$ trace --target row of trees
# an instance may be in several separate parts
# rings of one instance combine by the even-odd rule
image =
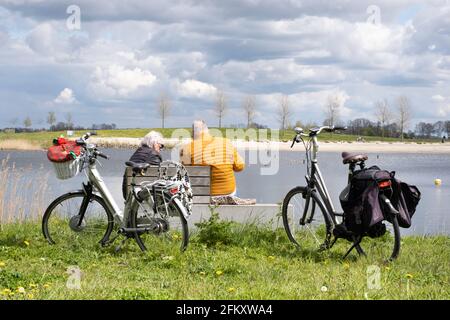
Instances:
[[[368,135],[394,136],[399,137],[403,140],[410,123],[412,116],[412,111],[409,99],[405,96],[399,96],[391,107],[387,99],[385,99],[375,102],[375,108],[374,117],[378,120],[375,123],[367,119],[356,119],[349,122],[350,132],[355,134]],[[338,95],[329,95],[323,109],[325,118],[322,124],[331,126],[343,124],[340,116],[343,103]],[[290,127],[293,113],[288,95],[283,95],[279,98],[276,115],[281,131]],[[254,120],[257,108],[255,96],[249,95],[242,99],[242,109],[245,114],[247,127],[255,126]],[[223,91],[217,90],[214,108],[215,115],[218,117],[218,127],[222,127],[223,118],[227,110],[227,97]],[[158,113],[162,121],[162,127],[164,128],[166,119],[169,115],[171,110],[171,104],[168,95],[164,93],[159,96],[158,103]],[[297,121],[296,124],[301,125],[301,121]]]
[[[116,123],[108,124],[104,123],[100,124],[94,124],[89,128],[78,126],[74,124],[71,112],[64,115],[65,121],[57,121],[56,113],[52,111],[47,114],[46,122],[49,126],[49,130],[52,131],[78,130],[92,129],[95,130],[113,130],[117,128]],[[18,127],[19,123],[20,123],[18,118],[15,118],[10,121],[10,124],[18,131],[34,131],[30,128],[33,126],[33,122],[29,116],[26,116],[22,123],[24,127]],[[43,120],[38,123],[43,125]]]

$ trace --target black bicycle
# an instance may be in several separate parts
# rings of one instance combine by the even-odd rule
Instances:
[[[322,132],[332,132],[346,130],[346,127],[323,126],[316,128],[311,128],[307,134],[300,128],[295,128],[296,134],[292,142],[291,148],[297,143],[302,142],[306,150],[306,161],[307,167],[306,186],[298,186],[289,191],[283,202],[282,213],[284,227],[291,242],[303,249],[325,250],[329,249],[341,238],[350,241],[352,245],[345,254],[345,259],[354,248],[361,255],[374,255],[391,260],[397,258],[400,250],[400,233],[397,218],[398,212],[389,200],[390,194],[388,189],[384,190],[380,185],[379,201],[383,208],[383,214],[387,219],[383,221],[384,235],[373,239],[368,233],[356,234],[347,230],[344,223],[345,214],[336,211],[319,168],[317,156],[319,148],[318,135]],[[351,179],[358,165],[361,170],[365,168],[365,162],[368,158],[367,155],[343,153],[343,163],[349,165],[348,183]],[[318,209],[322,214],[316,214]]]

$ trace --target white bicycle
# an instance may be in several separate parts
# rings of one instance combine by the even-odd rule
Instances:
[[[147,170],[150,165],[146,163],[125,162],[127,166],[132,168],[132,181],[125,202],[124,211],[120,209],[111,194],[97,169],[98,157],[108,159],[108,157],[99,151],[95,145],[87,143],[88,138],[94,134],[88,133],[76,141],[83,148],[81,166],[87,177],[87,183],[82,183],[82,189],[64,194],[53,201],[44,213],[42,224],[42,229],[44,236],[50,244],[61,243],[88,243],[97,240],[103,247],[113,243],[118,237],[123,236],[123,240],[116,250],[120,249],[127,239],[134,238],[142,251],[149,247],[161,245],[161,242],[171,246],[179,243],[180,248],[183,252],[189,243],[189,236],[187,220],[191,214],[193,201],[193,196],[188,174],[184,166],[176,162],[165,161],[160,164],[158,172],[159,178],[155,181],[136,184],[136,176],[141,175]],[[168,175],[169,170],[175,174]]]

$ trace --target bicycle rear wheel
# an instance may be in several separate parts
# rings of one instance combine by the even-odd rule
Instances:
[[[360,245],[362,252],[362,254],[366,255],[369,259],[373,259],[387,261],[391,261],[395,260],[398,256],[400,251],[400,247],[401,239],[399,226],[398,221],[396,216],[394,216],[388,221],[383,221],[382,223],[386,227],[385,233],[381,236],[372,238],[368,236],[364,237],[361,242]]]
[[[310,251],[316,251],[321,248],[321,245],[325,243],[327,232],[327,223],[322,209],[319,205],[314,194],[308,195],[306,191],[306,187],[297,187],[288,192],[283,202],[282,211],[283,224],[289,240],[297,246]]]
[[[157,213],[153,212],[152,202],[146,200],[141,203],[135,202],[130,216],[132,228],[137,230],[135,233],[135,239],[142,251],[152,248],[161,247],[168,251],[176,248],[182,251],[186,250],[189,240],[189,234],[187,222],[177,202],[172,202],[168,207],[167,213],[164,204],[157,205]]]
[[[92,195],[89,197],[82,191],[68,193],[61,196],[54,200],[45,211],[42,222],[42,231],[45,238],[50,244],[63,243],[71,244],[78,243],[83,243],[88,244],[94,242],[106,243],[113,229],[114,223],[114,219],[102,198],[96,195]],[[80,222],[81,215],[83,217]]]

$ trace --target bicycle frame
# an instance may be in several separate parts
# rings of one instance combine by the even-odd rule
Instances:
[[[337,225],[336,216],[342,216],[342,213],[338,213],[335,209],[318,164],[317,155],[319,151],[319,146],[316,135],[311,138],[312,146],[312,150],[311,157],[309,161],[311,166],[309,174],[305,176],[307,183],[308,188],[308,192],[315,193],[318,195],[314,198],[320,201],[318,204],[322,210],[327,216],[326,219],[331,220],[325,222],[330,223],[333,225],[331,226]]]

